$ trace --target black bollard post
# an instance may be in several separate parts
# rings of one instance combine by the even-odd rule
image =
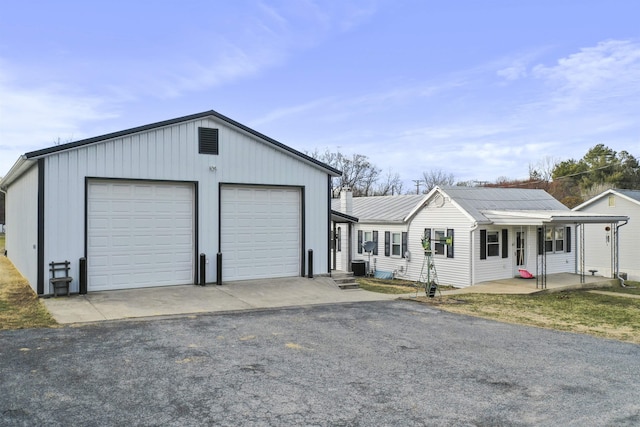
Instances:
[[[313,278],[313,251],[314,250],[310,249],[308,251],[308,278]]]
[[[222,285],[222,253],[218,252],[220,253],[217,253],[217,263],[216,261],[217,267],[216,284],[218,285]]]
[[[86,294],[87,292],[87,267],[86,258],[83,257],[79,259],[79,294]]]
[[[203,252],[200,255],[200,283],[199,281],[200,286],[205,286],[206,284],[206,256]]]

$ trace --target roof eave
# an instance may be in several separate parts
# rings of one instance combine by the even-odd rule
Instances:
[[[294,149],[238,122],[213,110],[209,110],[204,112],[136,127],[120,131],[86,139],[43,149],[29,152],[24,155],[27,159],[35,159],[59,152],[74,149],[83,146],[150,130],[168,126],[182,122],[210,117],[214,117],[227,123],[253,136],[268,142],[281,150],[299,157],[304,161],[316,167],[319,167],[327,171],[331,176],[336,177],[342,176],[342,172],[335,168]]]
[[[0,179],[0,189],[5,193],[9,185],[18,178],[26,171],[32,167],[35,161],[27,159],[26,155],[21,155],[18,159],[14,164],[6,175]]]

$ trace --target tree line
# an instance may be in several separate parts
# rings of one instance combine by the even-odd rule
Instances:
[[[369,196],[380,196],[400,194],[426,194],[436,186],[475,186],[543,189],[567,206],[571,208],[610,188],[633,189],[640,189],[640,165],[637,159],[627,151],[617,152],[603,144],[598,144],[593,147],[580,159],[559,160],[549,156],[540,159],[537,163],[529,165],[529,178],[520,180],[501,177],[492,182],[466,181],[456,181],[454,174],[438,169],[425,170],[418,179],[414,179],[415,188],[406,188],[399,174],[389,170],[385,173],[370,161],[367,156],[360,154],[346,155],[338,151],[334,152],[327,150],[323,152],[315,151],[308,155],[344,172],[341,177],[334,178],[332,184],[336,194],[339,189],[346,186],[352,189],[354,197]]]

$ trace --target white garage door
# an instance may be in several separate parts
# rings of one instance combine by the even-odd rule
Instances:
[[[222,275],[223,281],[296,276],[300,275],[301,267],[300,260],[301,240],[300,189],[288,188],[230,186],[222,187],[221,202],[221,229]]]
[[[95,181],[88,182],[87,244],[88,290],[93,291],[184,284],[194,283],[194,204],[193,185],[169,183],[117,181]]]

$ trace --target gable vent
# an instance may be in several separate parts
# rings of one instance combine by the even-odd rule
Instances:
[[[207,154],[218,155],[218,150],[219,146],[218,139],[218,128],[210,128],[198,127],[199,149],[199,154]]]

